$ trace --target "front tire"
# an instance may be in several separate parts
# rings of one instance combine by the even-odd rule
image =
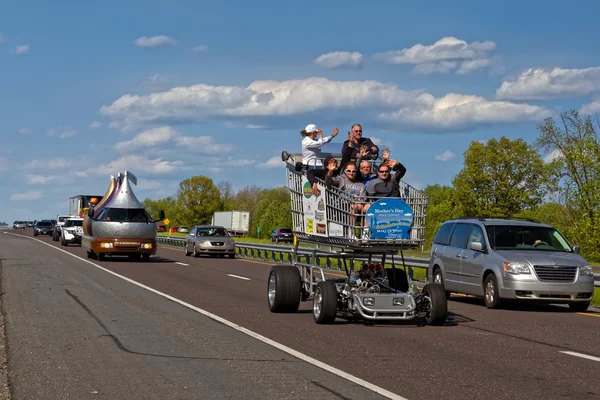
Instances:
[[[590,302],[589,301],[587,302],[579,302],[569,303],[569,308],[570,306],[571,311],[576,312],[583,312],[587,311],[588,307],[590,306]]]
[[[434,271],[433,274],[432,279],[434,284],[439,284],[443,286],[445,289],[444,282],[441,270],[438,266]],[[451,295],[450,291],[445,290],[445,293],[446,299],[450,299]]]
[[[425,318],[426,325],[439,326],[444,325],[448,314],[446,292],[441,284],[426,284],[423,289],[423,295],[427,298],[430,303],[430,309]]]
[[[330,324],[334,323],[337,315],[337,305],[338,295],[335,283],[328,281],[321,281],[316,286],[313,301],[313,319],[318,324]]]

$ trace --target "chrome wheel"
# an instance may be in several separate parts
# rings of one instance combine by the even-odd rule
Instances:
[[[438,271],[437,270],[434,274],[433,281],[434,279],[434,283],[438,284],[442,284],[442,277],[440,272]]]
[[[268,288],[268,300],[270,305],[273,306],[275,300],[276,292],[276,277],[274,273],[273,273],[269,275]]]
[[[490,278],[487,282],[485,290],[485,294],[486,300],[488,304],[492,304],[494,302],[495,298],[495,290],[494,281]]]
[[[319,318],[321,314],[323,305],[323,295],[322,290],[321,288],[317,286],[314,293],[313,308],[313,314],[315,319]]]

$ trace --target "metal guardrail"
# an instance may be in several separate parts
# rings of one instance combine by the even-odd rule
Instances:
[[[273,245],[244,242],[236,242],[236,256],[248,259],[252,259],[270,262],[286,263],[291,264],[293,248],[289,246]],[[333,270],[343,270],[343,260],[336,252],[320,248],[299,247],[298,252],[298,262],[310,263],[314,253],[317,264]],[[158,235],[157,240],[159,245],[184,248],[185,244],[185,239],[180,237],[171,237]],[[428,269],[429,263],[429,258],[404,257],[405,264],[407,267]],[[595,273],[595,287],[600,287],[600,273]],[[355,257],[355,261],[360,263],[368,260],[367,256]],[[394,261],[397,265],[401,265],[403,259],[399,256],[395,256]],[[381,262],[381,257],[372,256],[371,262]],[[391,258],[387,257],[386,262],[391,262]]]
[[[292,260],[293,247],[289,246],[261,244],[244,242],[236,242],[236,256],[248,259],[252,259],[270,262],[286,263],[291,264]],[[316,264],[321,265],[328,269],[337,270],[343,270],[343,258],[337,252],[320,248],[298,247],[298,262],[310,263],[314,254],[316,260]],[[185,248],[185,239],[178,237],[168,237],[158,235],[157,240],[158,244],[173,247]],[[428,269],[428,259],[424,258],[404,257],[405,265],[408,267]],[[354,257],[355,261],[360,263],[368,260],[368,256],[361,256]],[[397,266],[402,264],[402,259],[399,255],[394,257],[394,262]],[[381,262],[381,256],[372,256],[371,262],[376,263]],[[391,263],[391,256],[386,256],[386,263]],[[345,259],[350,262],[348,258]]]

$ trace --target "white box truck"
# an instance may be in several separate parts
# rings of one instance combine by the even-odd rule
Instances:
[[[213,215],[211,224],[224,227],[231,235],[240,236],[248,234],[249,226],[249,211],[224,211],[222,212],[215,212]]]

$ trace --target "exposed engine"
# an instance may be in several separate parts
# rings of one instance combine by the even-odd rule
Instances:
[[[374,293],[380,293],[382,288],[380,282],[382,282],[387,286],[387,275],[384,268],[381,264],[363,263],[360,270],[352,273],[349,280],[347,290],[351,292]]]

